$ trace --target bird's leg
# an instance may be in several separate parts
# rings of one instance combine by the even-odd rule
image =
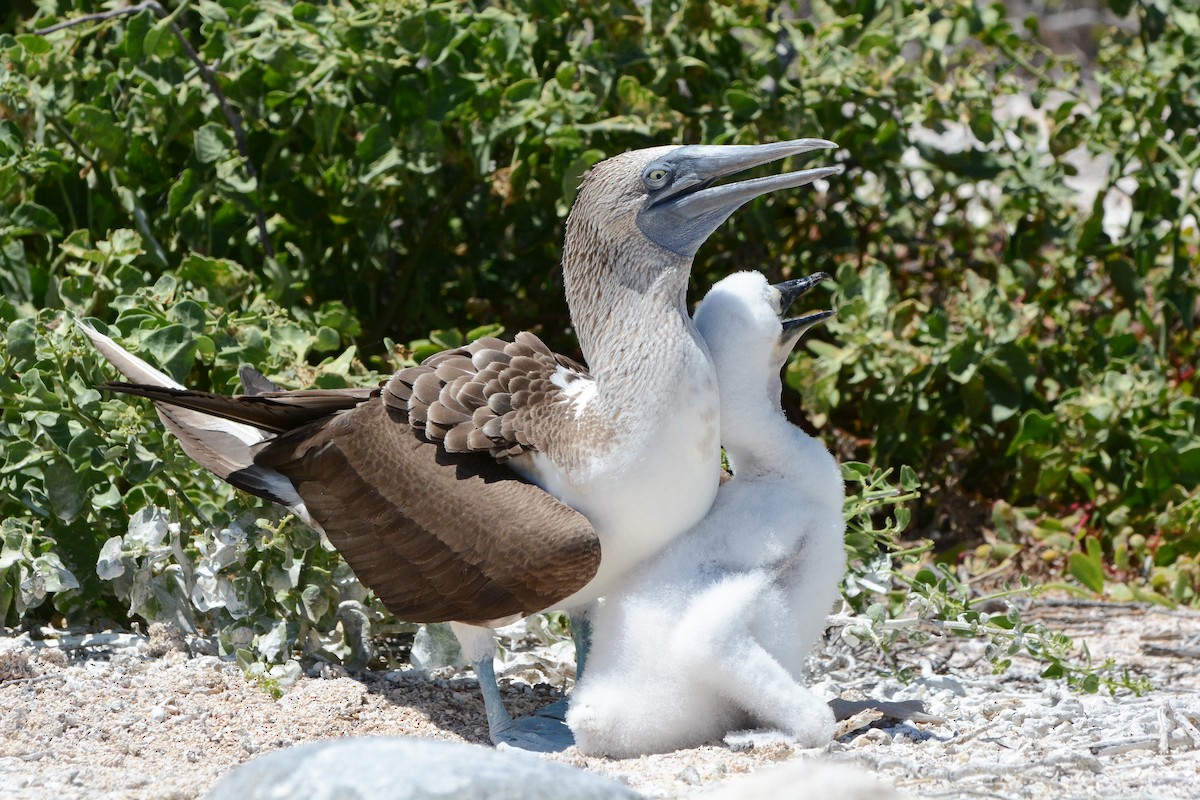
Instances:
[[[559,752],[575,744],[570,730],[562,719],[535,715],[513,719],[506,710],[499,689],[491,656],[475,662],[474,668],[479,681],[488,721],[490,739],[498,747],[510,747],[539,752]]]
[[[451,622],[451,627],[462,648],[464,657],[471,663],[478,679],[488,721],[489,737],[497,747],[510,747],[539,752],[559,752],[574,744],[572,733],[561,718],[534,716],[513,719],[505,708],[496,677],[493,659],[496,651],[494,633],[491,629]]]
[[[591,605],[569,612],[572,639],[575,646],[576,656],[576,684],[580,680],[583,674],[586,660],[591,644],[591,632],[590,615]],[[570,702],[569,697],[565,697],[533,712],[535,716],[544,717],[565,722],[566,715]]]
[[[476,674],[483,700],[487,717],[490,737],[495,744],[499,744],[496,733],[511,728],[513,721],[503,703],[495,673],[492,655],[488,656],[474,663],[473,668]]]
[[[346,640],[351,645],[351,659],[343,665],[352,672],[365,670],[372,657],[371,636],[371,620],[362,604],[356,601],[344,601],[338,607],[338,618],[342,622]]]
[[[592,605],[582,609],[578,609],[570,614],[572,638],[575,645],[577,662],[576,673],[576,682],[580,679],[584,672],[586,660],[590,650],[592,635],[592,628],[590,618]]]

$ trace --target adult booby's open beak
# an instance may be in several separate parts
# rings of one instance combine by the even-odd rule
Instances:
[[[817,168],[725,184],[714,185],[717,180],[753,167],[817,149],[837,148],[835,143],[820,139],[800,139],[791,141],[757,145],[692,145],[680,147],[648,164],[643,171],[643,182],[648,196],[637,218],[639,229],[654,242],[680,255],[691,257],[712,232],[740,207],[751,199],[776,190],[798,187],[843,172],[842,166]]]
[[[782,328],[781,342],[788,343],[793,342],[803,333],[815,324],[833,316],[834,312],[830,310],[814,312],[795,318],[783,319],[786,310],[796,299],[824,280],[830,277],[827,273],[819,272],[812,275],[772,285],[780,294],[780,312]]]

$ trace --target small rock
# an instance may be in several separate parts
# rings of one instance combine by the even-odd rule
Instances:
[[[63,650],[55,648],[46,648],[36,654],[37,661],[47,665],[61,667],[66,666],[70,660],[68,655]]]
[[[676,775],[676,779],[681,781],[690,785],[699,785],[701,782],[701,776],[694,766],[688,766]]]
[[[851,746],[862,748],[878,745],[890,745],[892,742],[892,736],[880,728],[871,728],[850,742]]]
[[[0,653],[0,681],[18,680],[33,677],[35,672],[30,663],[30,658],[28,653],[16,649]]]
[[[188,650],[186,638],[178,626],[169,622],[156,622],[149,625],[148,640],[144,646],[145,655],[155,658],[161,657],[169,653],[176,652],[186,653]]]
[[[932,690],[945,691],[951,692],[957,696],[962,697],[967,695],[967,690],[961,683],[951,676],[945,675],[931,675],[918,679],[919,684]]]
[[[254,759],[226,775],[204,796],[204,800],[273,800],[284,796],[290,800],[330,800],[352,797],[404,800],[473,800],[484,796],[490,800],[637,800],[640,796],[614,781],[516,750],[499,751],[474,745],[396,737],[344,739],[307,745],[276,752]]]
[[[347,669],[340,664],[324,663],[320,665],[318,677],[325,680],[335,680],[349,677],[349,673]]]

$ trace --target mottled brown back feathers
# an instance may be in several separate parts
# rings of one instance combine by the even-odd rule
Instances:
[[[569,427],[563,424],[571,414],[569,400],[554,379],[557,374],[560,383],[587,379],[587,370],[567,357],[555,355],[538,337],[521,331],[512,343],[489,337],[460,348],[434,355],[418,366],[401,370],[384,386],[383,399],[388,406],[407,413],[412,424],[431,440],[441,442],[450,453],[485,452],[500,462],[529,450],[548,451],[553,447],[554,429]]]

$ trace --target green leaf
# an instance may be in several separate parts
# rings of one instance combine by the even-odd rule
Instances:
[[[55,460],[44,466],[46,492],[53,512],[62,522],[70,523],[80,514],[87,500],[90,486],[90,470],[86,475],[76,471],[73,467],[63,461]]]
[[[170,21],[165,18],[155,20],[146,33],[142,43],[144,53],[164,57],[170,55],[174,37],[170,27]]]
[[[935,147],[918,142],[917,148],[922,158],[946,172],[973,180],[992,180],[998,177],[1005,169],[994,152],[983,150],[966,150],[959,152],[946,152]]]
[[[1033,442],[1048,442],[1052,440],[1057,429],[1057,422],[1054,417],[1035,410],[1029,410],[1022,416],[1017,434],[1010,444],[1007,451],[1008,455],[1017,454],[1023,445]]]
[[[10,235],[23,236],[33,234],[41,234],[56,235],[60,233],[62,227],[57,217],[46,207],[33,202],[24,202],[11,211],[10,220],[13,226],[6,232]]]
[[[197,196],[198,181],[193,170],[189,168],[182,171],[177,179],[172,185],[169,191],[167,208],[169,214],[173,217],[178,217],[186,207],[190,205]]]
[[[196,132],[194,136],[195,153],[198,160],[203,163],[210,164],[226,158],[234,148],[232,135],[225,128],[214,123],[205,123]]]
[[[429,357],[437,353],[442,352],[445,348],[431,342],[418,340],[409,344],[412,351],[414,361],[419,364]]]
[[[472,329],[468,331],[465,338],[467,342],[473,342],[479,339],[487,337],[499,337],[503,335],[504,331],[504,326],[498,323],[483,325]]]
[[[321,326],[317,331],[315,339],[312,344],[312,349],[317,352],[327,352],[338,348],[341,344],[341,336],[335,329],[325,326]]]
[[[1107,264],[1114,286],[1121,295],[1122,299],[1128,308],[1135,309],[1139,306],[1144,295],[1140,278],[1132,261],[1124,257],[1116,257]]]
[[[862,462],[850,461],[843,461],[840,465],[843,476],[848,480],[858,481],[866,478],[872,471],[870,465]]]
[[[574,200],[583,176],[588,170],[606,156],[601,150],[589,149],[575,157],[563,172],[562,193],[565,203],[570,203]]]
[[[1200,440],[1183,447],[1178,451],[1176,460],[1177,482],[1184,487],[1191,487],[1193,491],[1200,485]]]
[[[1077,552],[1070,554],[1068,561],[1069,573],[1092,591],[1098,593],[1102,592],[1105,580],[1103,567],[1099,550],[1099,541],[1093,538],[1088,538],[1088,550],[1086,554]]]
[[[90,149],[99,148],[105,160],[116,161],[123,159],[127,145],[125,133],[110,110],[90,105],[77,105],[67,113],[66,118],[74,127],[74,137]]]
[[[515,82],[508,86],[503,92],[502,97],[506,102],[515,103],[536,99],[540,92],[542,84],[541,81],[535,78],[527,78]]]
[[[286,353],[288,358],[294,361],[303,361],[312,347],[315,339],[313,334],[295,325],[278,325],[271,328],[270,335],[272,349]]]
[[[736,88],[731,88],[725,92],[724,99],[726,104],[736,118],[748,119],[759,113],[761,107],[756,97],[748,91]]]
[[[185,379],[193,364],[196,350],[195,336],[189,328],[181,324],[170,324],[151,333],[142,340],[141,344],[151,362],[180,382]]]
[[[335,359],[328,359],[321,364],[320,368],[323,374],[336,375],[344,378],[348,376],[358,350],[355,346],[351,346]],[[347,384],[344,380],[340,382],[343,386]]]
[[[181,263],[178,272],[178,277],[194,286],[206,288],[210,291],[212,297],[219,302],[228,303],[245,292],[253,286],[251,273],[236,262],[229,259],[209,257],[190,252]]]
[[[41,36],[32,34],[18,34],[15,38],[24,48],[29,53],[33,55],[41,55],[51,52],[52,46],[50,42],[45,38]]]
[[[914,584],[932,586],[936,586],[939,581],[939,575],[933,570],[927,567],[919,570],[913,578]]]
[[[463,346],[465,342],[461,332],[455,329],[437,330],[430,332],[430,341],[443,349],[453,349]]]
[[[1054,660],[1040,675],[1040,677],[1048,679],[1059,679],[1065,676],[1065,672],[1061,663]]]
[[[318,7],[308,2],[297,2],[292,7],[292,16],[295,20],[308,23],[315,22],[319,13]]]
[[[33,319],[17,319],[7,327],[5,344],[9,354],[18,360],[18,367],[24,362],[32,362],[36,356],[37,327]]]

